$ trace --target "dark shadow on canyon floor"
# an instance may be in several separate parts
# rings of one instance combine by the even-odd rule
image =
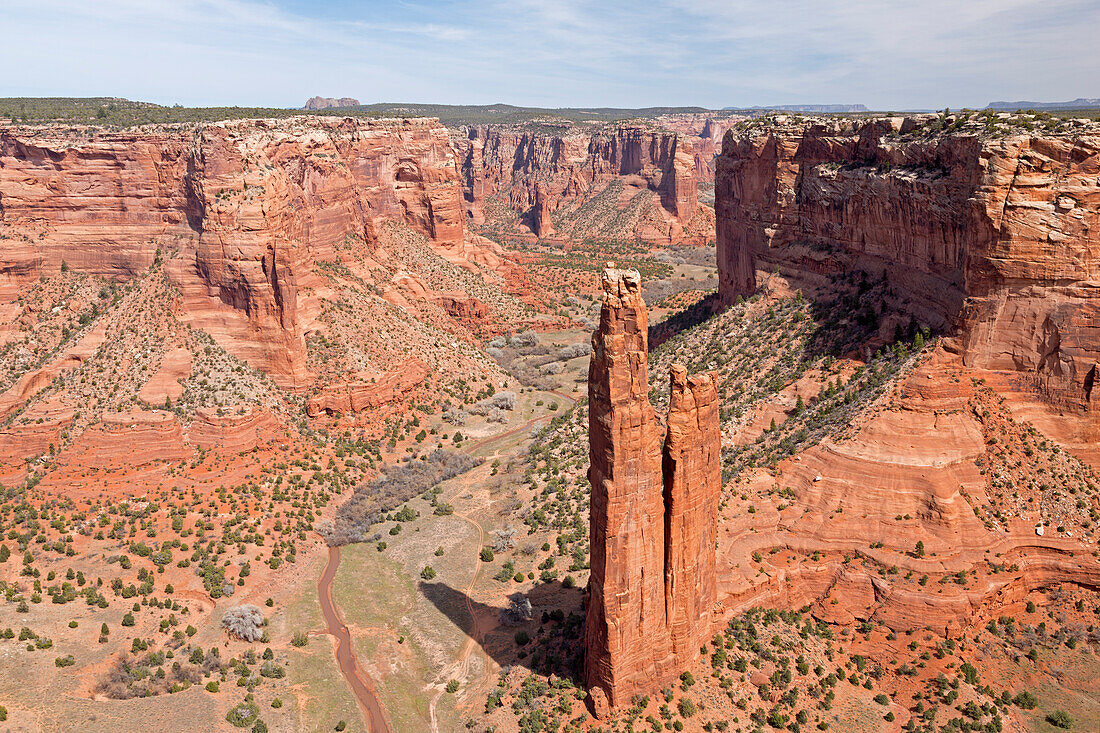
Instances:
[[[899,341],[911,342],[919,330],[927,337],[931,334],[927,325],[899,306],[897,293],[885,275],[874,275],[858,269],[834,275],[832,287],[825,289],[827,295],[806,296],[809,314],[816,325],[804,347],[802,358],[808,360],[823,356],[841,357],[853,356],[867,361],[874,349]],[[710,293],[699,301],[649,327],[648,336],[650,350],[655,349],[671,338],[698,325],[723,312],[729,305],[716,293]],[[882,336],[878,331],[883,321],[898,323],[900,328]],[[802,294],[799,280],[791,279],[788,284]],[[768,290],[770,278],[764,278],[760,290]]]
[[[650,325],[648,331],[648,341],[650,349],[656,348],[672,337],[705,321],[722,310],[723,306],[718,293],[711,293],[683,310],[671,315],[666,319],[658,323]]]
[[[526,598],[531,604],[529,620],[507,608],[488,605],[472,599],[465,593],[442,582],[419,582],[418,591],[465,634],[469,637],[475,625],[471,613],[481,620],[481,629],[487,629],[477,641],[486,654],[503,668],[518,666],[545,675],[554,674],[582,686],[583,632],[583,591],[578,587],[567,588],[560,580],[536,584],[528,593],[514,593],[510,599]]]

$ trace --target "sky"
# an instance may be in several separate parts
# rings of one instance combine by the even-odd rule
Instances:
[[[1100,95],[1100,0],[445,0],[431,2],[415,0],[0,0],[1,96],[115,96],[164,104],[299,107],[311,96],[354,97],[362,102],[501,103],[540,107],[745,106],[861,103],[878,110],[982,106],[993,100],[1059,101]]]

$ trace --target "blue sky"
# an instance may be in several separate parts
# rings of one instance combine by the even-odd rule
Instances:
[[[2,96],[118,96],[169,104],[299,106],[311,95],[356,97],[363,102],[507,103],[537,106],[619,106],[696,105],[710,107],[787,104],[862,103],[876,109],[972,107],[1000,99],[1049,101],[1100,96],[1100,0],[554,0],[333,1],[273,0],[0,0]]]

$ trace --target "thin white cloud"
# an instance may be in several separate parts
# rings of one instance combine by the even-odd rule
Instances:
[[[1093,38],[1100,23],[1100,4],[1094,0],[777,0],[766,3],[748,0],[453,0],[444,3],[370,2],[319,11],[304,4],[295,9],[271,0],[0,0],[6,31],[0,58],[9,72],[0,84],[0,95],[72,95],[113,94],[164,102],[293,105],[316,93],[347,95],[366,101],[507,102],[548,106],[735,105],[858,101],[878,108],[978,105],[997,97],[1053,99],[1100,95],[1100,47]]]

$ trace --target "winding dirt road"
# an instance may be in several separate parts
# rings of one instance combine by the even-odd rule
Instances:
[[[452,679],[465,681],[469,674],[470,656],[475,646],[481,644],[486,634],[497,625],[495,612],[485,609],[478,609],[472,600],[472,594],[481,577],[484,565],[478,554],[473,576],[464,591],[467,609],[471,622],[467,637],[454,661],[442,669],[434,682],[426,687],[425,691],[436,690],[429,704],[430,725],[432,733],[439,733],[436,707],[445,690],[445,683]],[[520,425],[507,431],[480,439],[464,449],[470,455],[488,445],[504,441],[522,431],[527,430],[540,421],[551,419],[553,414],[547,413],[530,418]],[[483,527],[466,512],[456,512],[456,516],[471,524],[479,533],[479,546],[486,546],[486,533]],[[556,390],[546,391],[562,399],[570,406],[576,403],[576,398]],[[464,490],[469,491],[469,476],[464,477]],[[499,457],[499,449],[489,456]],[[486,675],[491,672],[486,667]]]
[[[357,700],[370,733],[392,733],[371,679],[360,667],[352,644],[349,630],[342,620],[331,596],[332,584],[339,566],[341,556],[340,547],[330,547],[328,553],[328,562],[318,582],[318,596],[323,617],[328,631],[337,641],[336,658],[339,669]]]
[[[372,680],[359,666],[348,628],[341,618],[331,595],[332,585],[340,563],[341,555],[339,547],[330,547],[326,566],[318,582],[318,596],[327,632],[337,640],[336,658],[339,669],[358,703],[370,733],[392,733]],[[492,620],[477,613],[469,595],[481,575],[482,565],[479,556],[472,580],[466,589],[467,609],[471,617],[471,628],[468,638],[455,662],[443,671],[442,679],[450,679],[452,674],[456,677],[466,677],[470,652],[492,625]],[[505,440],[521,431],[529,429],[538,422],[553,417],[553,414],[543,414],[529,419],[513,429],[481,439],[466,449],[471,453],[489,443]],[[429,706],[431,728],[434,732],[439,730],[435,713],[436,705],[444,689],[444,684],[429,685],[438,689]],[[469,516],[459,513],[460,517],[478,529],[480,545],[485,543],[485,530]],[[575,397],[553,390],[546,390],[572,405],[577,401]],[[466,477],[466,489],[470,480]]]

